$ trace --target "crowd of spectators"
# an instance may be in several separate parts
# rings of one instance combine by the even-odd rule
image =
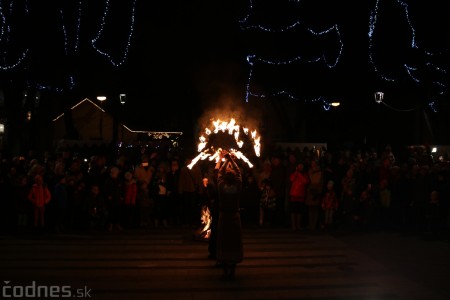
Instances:
[[[270,147],[261,157],[252,157],[253,167],[242,162],[243,186],[243,198],[241,204],[243,226],[286,227],[298,231],[347,229],[364,231],[377,230],[394,230],[425,235],[431,237],[448,239],[450,230],[450,165],[447,156],[433,157],[428,147],[406,147],[396,154],[388,144],[382,150],[342,147],[336,150]],[[34,232],[113,231],[162,228],[178,226],[199,227],[202,221],[201,213],[205,204],[203,179],[208,178],[211,185],[215,183],[214,163],[207,160],[200,161],[191,166],[192,158],[182,151],[149,149],[144,147],[125,151],[118,149],[104,149],[98,152],[80,153],[78,149],[68,147],[54,152],[46,152],[40,158],[31,151],[26,156],[2,157],[0,167],[1,231],[11,233]],[[307,180],[304,186],[304,195],[292,197],[292,174],[297,171]],[[292,199],[301,203],[293,205]]]

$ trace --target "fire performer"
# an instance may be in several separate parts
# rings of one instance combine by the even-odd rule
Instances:
[[[218,186],[219,212],[217,232],[217,248],[216,252],[217,258],[217,262],[223,269],[225,279],[234,279],[236,264],[242,262],[243,258],[243,248],[241,220],[239,210],[242,191],[242,177],[240,169],[236,162],[234,156],[223,149],[220,153],[220,162],[225,159],[218,172],[217,182]]]

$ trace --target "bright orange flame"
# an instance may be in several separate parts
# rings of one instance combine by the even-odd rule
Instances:
[[[203,206],[201,214],[201,221],[204,226],[202,230],[201,229],[201,233],[205,234],[204,237],[204,238],[208,239],[210,236],[211,232],[210,225],[211,227],[212,217],[209,209],[206,205],[204,206]]]
[[[260,157],[260,136],[258,136],[256,130],[249,130],[249,128],[240,126],[233,117],[229,122],[218,119],[216,120],[212,119],[211,122],[214,128],[213,131],[207,127],[204,130],[205,135],[200,135],[199,140],[198,148],[198,152],[202,152],[196,156],[188,166],[190,168],[197,163],[199,159],[203,160],[209,157],[210,161],[214,160],[218,161],[221,149],[216,150],[214,153],[208,153],[210,149],[204,150],[209,142],[207,137],[213,133],[216,134],[220,132],[228,132],[229,135],[233,135],[236,142],[237,147],[241,149],[244,145],[244,141],[239,139],[241,128],[244,134],[248,136],[250,131],[250,138],[253,142],[253,146],[256,156]],[[242,152],[231,149],[229,151],[235,154],[238,159],[241,159],[247,163],[250,167],[254,167],[249,160]],[[214,151],[214,149],[210,148]]]
[[[232,150],[231,152],[235,154],[235,156],[239,159],[241,159],[246,162],[249,166],[251,169],[253,166],[253,165],[249,160],[242,152],[238,151],[236,151]]]
[[[203,160],[207,157],[211,155],[203,152],[202,152],[193,159],[192,159],[191,163],[187,166],[190,170],[198,161],[198,160],[202,159]]]

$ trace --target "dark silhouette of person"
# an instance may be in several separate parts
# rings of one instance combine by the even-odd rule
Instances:
[[[217,248],[216,250],[217,262],[223,269],[223,275],[225,279],[234,279],[236,264],[242,262],[243,258],[243,251],[242,230],[240,212],[240,203],[242,192],[242,175],[239,167],[236,162],[234,155],[222,150],[220,154],[220,162],[224,157],[225,161],[219,168],[217,179],[219,206],[219,214],[217,228]]]

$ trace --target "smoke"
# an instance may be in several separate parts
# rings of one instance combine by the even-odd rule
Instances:
[[[204,137],[207,139],[205,149],[214,151],[219,148],[240,150],[247,155],[253,156],[255,153],[253,147],[254,141],[250,134],[245,134],[244,128],[248,129],[250,133],[256,131],[258,138],[260,135],[260,129],[262,126],[263,115],[260,108],[251,103],[245,102],[245,77],[238,74],[247,74],[234,64],[229,62],[221,64],[217,63],[211,64],[203,67],[201,71],[197,73],[195,80],[199,98],[201,112],[196,116],[198,116],[196,128],[194,135],[198,142]],[[214,132],[215,127],[213,122],[219,121],[229,123],[233,118],[240,127],[239,139],[243,144],[239,146],[234,137],[227,132],[219,132],[206,135],[206,128]]]
[[[198,123],[200,128],[203,129],[211,126],[213,119],[214,121],[219,120],[228,122],[233,118],[240,126],[259,131],[260,123],[262,119],[262,116],[259,110],[252,105],[245,102],[242,96],[229,89],[231,88],[222,86],[221,93],[216,92],[206,95],[210,99],[202,103],[204,103],[201,115],[199,117]]]
[[[258,113],[259,109],[255,109],[245,102],[245,84],[247,81],[247,71],[240,62],[229,60],[210,62],[201,66],[196,73],[194,80],[199,99],[201,113],[198,120],[198,127],[202,129],[209,125],[212,119],[228,121],[233,118],[241,125],[257,129],[261,126],[258,121],[262,119]]]

